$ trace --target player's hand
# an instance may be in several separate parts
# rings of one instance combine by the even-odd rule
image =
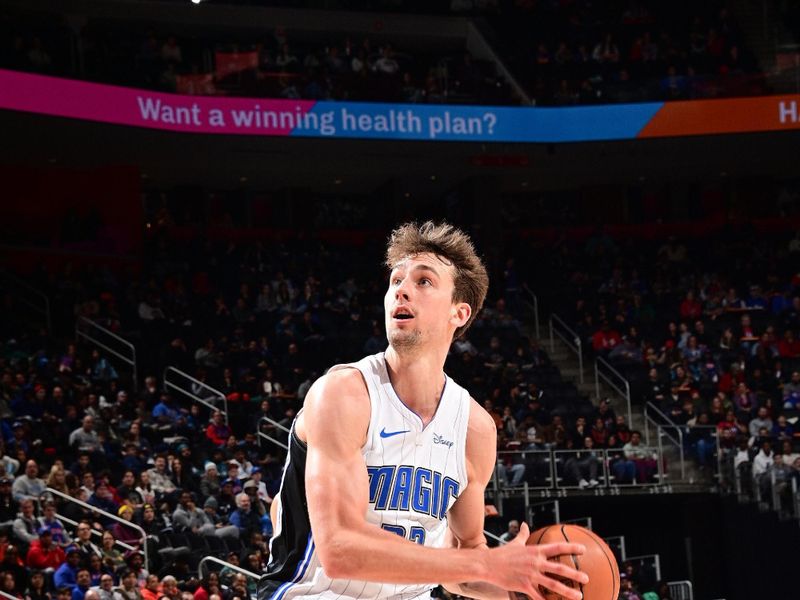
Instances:
[[[523,593],[535,600],[544,600],[539,590],[539,585],[568,600],[582,600],[582,591],[567,586],[557,578],[562,578],[584,584],[588,583],[588,575],[560,562],[549,560],[560,555],[582,555],[585,551],[583,544],[565,543],[557,543],[526,546],[530,532],[527,524],[523,523],[517,536],[507,544],[487,552],[490,581],[505,590]]]

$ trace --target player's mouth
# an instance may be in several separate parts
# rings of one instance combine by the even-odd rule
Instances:
[[[398,306],[393,310],[392,315],[392,319],[395,321],[406,321],[410,320],[414,318],[413,314],[409,308],[404,306]]]

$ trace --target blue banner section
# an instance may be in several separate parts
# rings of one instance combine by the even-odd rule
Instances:
[[[314,128],[294,128],[292,136],[374,139],[440,141],[556,143],[628,139],[633,139],[662,107],[664,103],[653,103],[557,108],[540,108],[367,103],[317,102],[310,111],[321,126]]]

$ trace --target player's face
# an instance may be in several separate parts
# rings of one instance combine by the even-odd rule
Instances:
[[[386,329],[389,342],[396,351],[409,350],[418,347],[423,341],[443,341],[449,344],[453,331],[469,317],[469,306],[463,303],[454,304],[452,300],[454,285],[452,267],[433,254],[426,253],[410,257],[395,266],[390,275],[388,288],[384,300]]]

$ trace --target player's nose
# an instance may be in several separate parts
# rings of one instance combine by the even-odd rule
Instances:
[[[395,299],[399,300],[401,299],[406,300],[409,298],[408,287],[407,279],[403,279],[397,286],[395,290]]]

